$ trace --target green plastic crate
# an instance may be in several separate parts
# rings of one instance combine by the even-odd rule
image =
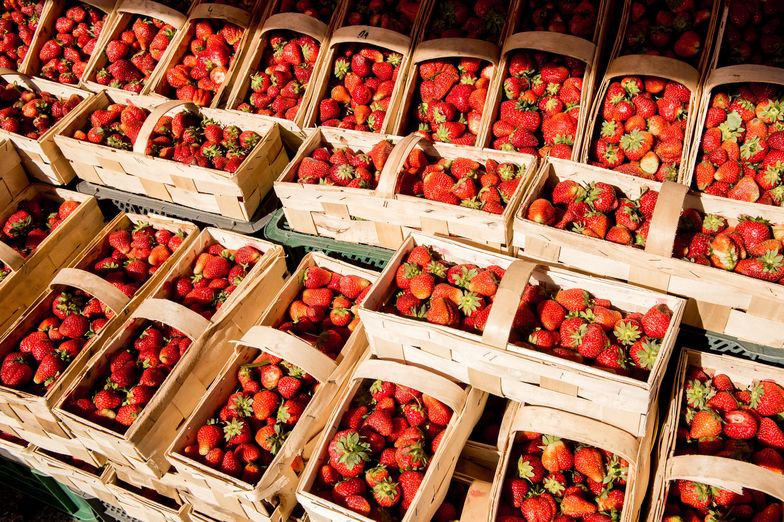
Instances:
[[[287,255],[287,261],[290,271],[294,269],[307,253],[314,251],[323,252],[330,256],[364,268],[382,270],[391,257],[394,251],[379,247],[350,243],[306,234],[294,231],[289,228],[282,209],[278,209],[271,217],[264,229],[264,237],[268,240],[282,245]]]

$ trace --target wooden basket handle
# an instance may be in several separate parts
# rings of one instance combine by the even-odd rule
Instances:
[[[375,190],[373,191],[374,196],[390,199],[395,196],[395,191],[399,174],[407,157],[414,149],[418,145],[426,140],[421,136],[415,133],[412,133],[401,140],[395,145],[388,158],[379,176],[379,180]]]
[[[474,480],[470,485],[465,499],[460,517],[460,522],[474,522],[478,520],[486,519],[490,508],[492,483],[481,480]]]
[[[768,83],[784,85],[784,72],[781,68],[759,65],[748,65],[743,65],[729,66],[716,69],[710,74],[703,87],[703,92],[709,92],[714,88],[720,85],[736,83]]]
[[[510,52],[519,49],[531,49],[569,56],[580,60],[586,63],[592,63],[596,47],[592,42],[575,36],[552,32],[540,31],[528,31],[514,34],[507,38],[503,46],[502,55],[506,55]]]
[[[685,197],[689,188],[685,185],[669,181],[665,181],[662,185],[652,217],[646,242],[645,252],[667,258],[671,257],[679,220]]]
[[[340,28],[334,31],[330,39],[330,47],[343,43],[363,43],[377,46],[406,55],[412,42],[410,38],[398,32],[372,26],[359,25],[357,26],[348,26]]]
[[[175,27],[177,29],[181,28],[187,19],[185,15],[160,3],[150,0],[122,0],[117,8],[118,13],[136,14],[140,15],[153,17]]]
[[[260,36],[270,31],[277,30],[285,30],[294,31],[311,36],[322,43],[326,39],[328,31],[328,26],[322,22],[311,16],[298,13],[280,13],[270,16],[264,23],[260,32]]]
[[[521,299],[532,272],[538,266],[534,262],[520,259],[516,259],[507,269],[499,285],[493,301],[493,305],[488,316],[482,336],[482,343],[501,349],[505,349],[511,332],[513,322]]]
[[[640,55],[626,55],[615,59],[608,65],[605,75],[605,82],[611,78],[622,76],[641,75],[659,76],[679,82],[686,86],[693,94],[697,88],[699,79],[698,71],[684,62],[670,58],[660,56]]]
[[[511,426],[511,432],[530,431],[538,433],[556,435],[573,441],[580,442],[611,451],[631,463],[636,465],[639,443],[631,434],[614,427],[595,420],[559,410],[545,407],[523,405],[518,410]]]
[[[216,18],[225,20],[236,25],[241,26],[247,30],[249,25],[250,15],[248,12],[242,9],[223,4],[208,3],[204,3],[196,6],[190,14],[188,19],[191,21],[199,19],[214,19]]]
[[[417,45],[413,55],[412,61],[415,63],[446,57],[444,56],[478,58],[494,63],[498,63],[499,51],[499,47],[489,42],[468,38],[441,38],[423,42]]]
[[[81,0],[85,3],[103,11],[108,14],[112,12],[115,7],[116,0]]]
[[[178,330],[183,333],[192,340],[199,338],[210,325],[211,323],[201,315],[178,303],[166,299],[150,298],[142,302],[131,315],[132,318],[145,319],[164,323]]]
[[[91,295],[99,300],[116,314],[118,314],[127,306],[130,301],[129,297],[116,287],[96,274],[75,268],[63,268],[54,276],[49,285],[52,289],[55,285],[70,286],[79,289]]]
[[[160,104],[151,111],[145,120],[138,134],[132,152],[144,155],[146,151],[147,143],[159,119],[175,108],[182,107],[187,110],[197,112],[198,108],[195,104],[178,100],[171,100]]]
[[[411,366],[387,360],[370,359],[359,364],[351,379],[383,379],[412,388],[437,399],[447,405],[455,412],[459,412],[464,404],[465,392],[461,387],[441,376],[416,366]]]
[[[25,258],[20,255],[17,251],[4,242],[0,241],[0,260],[9,268],[14,272],[19,271],[25,262]]]
[[[761,491],[784,501],[784,477],[764,469],[754,464],[727,458],[698,455],[684,455],[670,458],[667,462],[665,473],[667,480],[675,480],[679,479],[695,481],[708,484],[739,493],[745,488]]]
[[[235,343],[268,352],[304,370],[320,382],[326,382],[337,368],[337,364],[325,354],[292,334],[267,326],[256,325],[252,327]]]

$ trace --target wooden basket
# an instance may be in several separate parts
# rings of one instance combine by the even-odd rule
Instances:
[[[36,467],[36,460],[31,450],[35,447],[23,440],[17,441],[8,440],[4,438],[0,438],[0,457],[25,467]],[[7,433],[16,437],[17,435],[10,430],[3,430]]]
[[[627,461],[629,465],[625,494],[626,501],[619,517],[620,522],[637,522],[640,518],[641,506],[646,497],[650,468],[651,449],[656,435],[656,418],[651,419],[646,432],[639,437],[592,419],[582,417],[570,412],[549,408],[511,402],[504,416],[503,424],[507,429],[500,434],[498,445],[502,453],[490,494],[491,509],[483,514],[482,520],[493,521],[498,510],[504,482],[518,432],[529,432],[550,434],[579,443],[587,444],[611,452]]]
[[[22,166],[21,161],[11,141],[5,138],[0,140],[0,154],[4,159],[0,168],[0,208],[6,208],[29,184],[26,172]]]
[[[469,386],[464,389],[448,379],[416,366],[374,359],[365,359],[357,366],[345,391],[339,398],[338,405],[332,412],[311,459],[308,463],[297,488],[297,498],[313,522],[327,522],[337,520],[353,520],[366,522],[370,519],[310,493],[318,474],[320,465],[326,457],[327,446],[339,428],[340,420],[365,379],[383,379],[414,388],[439,400],[451,408],[453,413],[436,453],[431,459],[423,480],[404,517],[401,522],[430,520],[446,495],[460,452],[476,422],[487,398],[486,394]]]
[[[105,480],[110,472],[107,466],[91,472],[63,460],[55,453],[44,450],[32,445],[30,449],[35,460],[34,468],[38,471],[51,477],[71,489],[110,504],[116,504],[116,498],[107,487]]]
[[[696,191],[694,176],[695,169],[702,155],[702,137],[712,94],[714,89],[731,84],[756,82],[774,84],[780,86],[784,85],[784,69],[759,65],[735,65],[712,70],[702,85],[701,98],[699,109],[699,113],[695,119],[693,142],[688,159],[688,169],[685,173],[684,183]]]
[[[24,168],[29,175],[39,180],[56,185],[64,185],[70,182],[74,177],[74,171],[55,143],[54,137],[62,132],[63,128],[67,126],[69,121],[74,118],[82,106],[83,102],[49,129],[36,140],[21,135],[0,130],[0,136],[13,142]],[[32,78],[4,69],[0,69],[0,78],[9,83],[15,83],[36,92],[46,91],[59,98],[68,97],[74,94],[81,96],[83,100],[88,98],[89,92],[67,85],[63,85],[38,78]]]
[[[97,93],[104,91],[112,95],[133,95],[128,91],[96,83],[96,74],[109,63],[105,53],[105,45],[114,40],[119,39],[123,32],[130,29],[131,22],[137,15],[153,17],[175,28],[178,32],[187,19],[185,15],[165,5],[149,0],[121,0],[114,13],[109,23],[105,24],[103,31],[106,35],[103,39],[103,47],[96,46],[95,56],[91,59],[80,83],[84,88]],[[176,32],[148,80],[139,94],[147,94],[152,81],[165,71],[162,66],[173,46],[176,36]]]
[[[714,41],[718,27],[721,22],[721,13],[723,4],[722,0],[713,0],[713,5],[710,16],[710,22],[706,33],[700,58],[696,68],[701,74],[707,71],[711,64],[714,46],[716,43]],[[620,20],[614,44],[609,58],[610,62],[620,57],[627,56],[643,56],[648,59],[650,55],[621,55],[622,50],[631,15],[632,1],[623,1],[623,6]]]
[[[189,103],[174,101],[161,103],[151,111],[139,134],[133,151],[126,151],[85,143],[67,136],[87,122],[92,111],[107,105],[115,98],[105,93],[99,93],[75,118],[74,122],[65,127],[71,131],[56,139],[66,156],[72,163],[80,178],[95,184],[103,185],[243,221],[249,221],[275,179],[289,161],[281,140],[280,128],[273,123],[245,114],[205,108],[200,109]],[[254,130],[263,137],[234,174],[201,167],[182,164],[174,161],[145,155],[148,138],[160,117],[173,114],[182,110],[196,111],[224,125],[237,125],[243,130]],[[133,98],[143,106],[151,101],[147,98]]]
[[[657,468],[651,488],[651,503],[648,518],[650,522],[661,520],[670,481],[680,479],[690,480],[709,484],[739,492],[742,487],[765,492],[784,501],[784,479],[781,475],[752,463],[728,458],[703,455],[685,455],[675,456],[676,438],[690,365],[706,369],[710,373],[725,374],[736,384],[746,385],[759,380],[773,379],[777,382],[784,382],[784,370],[774,366],[723,355],[704,353],[684,347],[678,364],[666,419],[663,421],[659,443]]]
[[[115,499],[114,505],[122,509],[130,517],[147,522],[191,522],[190,514],[192,509],[190,505],[181,501],[178,497],[169,497],[172,501],[171,506],[150,499],[144,496],[140,492],[118,478],[116,471],[109,467],[103,478],[107,487]]]
[[[685,185],[668,182],[661,184],[563,160],[551,159],[542,168],[532,183],[515,220],[514,244],[523,255],[550,263],[558,263],[587,272],[615,278],[689,299],[683,317],[684,322],[690,325],[776,348],[784,347],[784,332],[781,327],[783,286],[758,280],[712,267],[672,258],[672,251],[681,209],[695,208],[703,212],[722,215],[734,224],[741,215],[760,216],[774,223],[784,223],[784,212],[777,207],[747,203],[702,194],[688,193]],[[570,179],[580,182],[601,181],[617,187],[631,198],[636,198],[645,187],[659,192],[658,203],[652,219],[646,247],[642,250],[538,224],[525,218],[528,207],[538,196],[548,179],[552,182]]]
[[[256,31],[243,58],[233,82],[232,89],[221,103],[221,107],[232,110],[245,101],[250,93],[250,77],[258,71],[262,59],[268,47],[269,33],[283,30],[310,36],[319,42],[320,48],[318,57],[313,67],[311,78],[304,93],[296,116],[293,121],[266,116],[258,116],[275,122],[294,132],[299,132],[299,128],[303,126],[315,86],[320,76],[328,73],[323,70],[328,42],[329,30],[326,25],[310,16],[296,13],[285,13],[271,16]]]
[[[97,51],[104,49],[108,34],[106,30],[112,24],[116,0],[52,0],[47,1],[39,21],[34,38],[23,63],[22,71],[27,75],[36,76],[40,73],[43,64],[39,57],[40,52],[44,43],[58,34],[55,26],[56,20],[72,5],[86,4],[106,13],[101,33],[98,38],[93,53],[88,60],[85,71],[89,69],[91,65],[102,53]],[[35,77],[36,82],[41,78]]]
[[[628,55],[613,59],[608,65],[602,82],[599,87],[594,100],[581,145],[580,162],[588,164],[593,140],[601,124],[601,115],[604,98],[611,82],[625,76],[654,76],[681,83],[691,91],[686,128],[684,135],[683,148],[676,181],[685,184],[687,164],[694,136],[696,116],[699,112],[700,88],[698,71],[685,63],[677,60],[658,56],[638,55]]]
[[[103,458],[97,457],[78,440],[74,439],[71,432],[52,411],[53,407],[77,377],[83,366],[92,356],[100,351],[103,341],[110,338],[126,316],[143,300],[157,282],[193,240],[195,225],[182,221],[149,215],[120,214],[106,226],[85,250],[71,268],[61,269],[50,283],[51,290],[43,292],[29,309],[16,322],[0,341],[0,354],[6,354],[15,350],[18,343],[49,311],[62,286],[69,286],[81,289],[95,296],[116,313],[101,331],[82,350],[44,395],[37,395],[0,386],[0,430],[6,431],[10,429],[35,445],[57,453],[70,455],[97,466],[101,465]],[[174,231],[183,230],[190,233],[181,246],[164,264],[158,272],[139,289],[133,299],[128,298],[108,282],[85,270],[105,255],[105,238],[114,230],[132,228],[139,220]]]
[[[501,54],[500,64],[488,91],[488,96],[486,104],[488,117],[481,142],[483,147],[490,147],[493,139],[492,128],[493,123],[499,119],[500,106],[504,99],[504,81],[507,75],[509,55],[519,50],[543,51],[557,55],[562,55],[578,59],[586,64],[583,81],[580,104],[580,116],[573,146],[572,159],[576,159],[580,152],[595,86],[596,67],[600,56],[600,47],[584,39],[558,33],[533,31],[518,33],[511,35],[505,40]]]
[[[75,261],[80,251],[93,241],[95,236],[104,225],[104,218],[94,197],[42,184],[28,185],[14,200],[8,202],[0,213],[0,222],[4,222],[18,207],[20,203],[39,195],[45,199],[57,202],[72,200],[80,203],[76,210],[42,241],[33,253],[25,259],[0,240],[0,260],[12,270],[0,283],[0,335],[4,333],[13,323],[36,299],[45,288],[52,274],[61,267],[70,265]],[[16,190],[10,179],[11,187],[7,187]]]
[[[449,60],[464,58],[477,58],[491,64],[494,68],[494,74],[487,91],[485,107],[482,116],[479,130],[477,134],[475,146],[480,147],[487,147],[486,137],[493,106],[490,102],[492,97],[493,85],[497,79],[499,68],[499,47],[488,42],[466,38],[442,38],[419,43],[413,52],[400,104],[397,108],[393,119],[394,123],[390,133],[400,135],[406,135],[417,130],[418,122],[412,122],[411,111],[417,97],[417,89],[421,82],[419,75],[419,67],[422,62],[438,59]]]
[[[325,54],[321,69],[322,73],[319,77],[311,81],[310,89],[312,98],[309,103],[309,109],[305,117],[303,127],[318,127],[319,102],[327,96],[337,51],[342,44],[351,44],[372,45],[383,49],[401,54],[402,58],[398,74],[380,134],[386,134],[391,133],[394,118],[403,90],[403,83],[408,71],[412,40],[402,34],[380,28],[368,26],[349,26],[335,30],[329,41],[329,49],[325,51],[322,47],[320,52]]]
[[[218,19],[227,21],[243,28],[244,32],[230,66],[227,71],[224,82],[214,94],[210,104],[212,108],[217,107],[224,93],[229,90],[249,40],[254,20],[253,15],[258,11],[258,7],[250,12],[224,4],[208,3],[199,3],[192,8],[187,19],[170,43],[157,68],[158,73],[148,83],[146,93],[172,99],[175,94],[165,81],[165,72],[170,68],[180,63],[183,57],[190,52],[190,42],[195,33],[195,24],[202,19]]]
[[[676,339],[684,304],[681,299],[593,277],[537,265],[532,262],[494,254],[447,240],[413,233],[388,263],[377,284],[359,309],[373,352],[379,357],[425,365],[485,391],[515,400],[564,409],[604,422],[639,436],[645,433],[650,418],[655,415],[660,387]],[[658,358],[646,381],[618,375],[508,342],[515,311],[528,281],[535,281],[544,287],[581,288],[602,298],[610,299],[621,310],[643,313],[658,303],[666,303],[673,313],[669,329],[662,343]],[[483,333],[473,333],[387,313],[379,312],[396,288],[394,281],[397,269],[415,245],[426,245],[433,248],[447,260],[484,266],[497,265],[506,269]]]

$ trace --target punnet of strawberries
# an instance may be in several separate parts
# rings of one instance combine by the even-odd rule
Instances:
[[[46,91],[35,92],[18,85],[0,80],[0,128],[6,131],[24,136],[31,139],[38,139],[82,101],[82,96],[74,94],[65,99],[58,98]]]
[[[467,497],[469,486],[464,482],[453,478],[450,483],[449,487],[447,491],[446,497],[432,518],[432,522],[450,522],[455,520],[459,520]]]
[[[114,315],[100,300],[80,290],[67,288],[55,296],[51,304],[51,310],[43,310],[38,325],[21,338],[16,350],[6,354],[0,367],[0,381],[4,386],[41,395],[53,384],[85,346],[96,336]],[[181,231],[175,233],[165,229],[157,229],[140,221],[132,231],[124,229],[111,232],[106,238],[101,258],[91,266],[83,268],[98,275],[116,287],[129,297],[133,296],[142,286],[178,248],[185,236]]]
[[[527,432],[520,432],[509,459],[496,518],[500,522],[511,522],[515,521],[536,522],[551,520],[581,520],[587,522],[610,522],[620,516],[626,499],[629,464],[624,459],[608,450],[550,435]]]
[[[616,187],[605,182],[594,182],[582,183],[569,179],[565,179],[554,184],[548,183],[538,199],[534,200],[529,206],[525,214],[527,219],[540,224],[574,232],[579,234],[641,249],[645,247],[652,217],[658,198],[658,192],[651,190],[645,190],[636,198],[629,198]]]
[[[120,432],[132,425],[184,355],[193,341],[177,330],[163,323],[145,321],[138,325],[130,326],[135,329],[127,344],[108,356],[108,367],[92,369],[91,376],[99,373],[91,389],[79,388],[69,397],[66,406],[68,410],[92,422]]]
[[[437,399],[412,388],[379,379],[374,381],[365,379],[340,421],[337,433],[330,439],[327,457],[320,464],[312,493],[362,515],[377,519],[399,519],[405,516],[437,451],[453,413],[451,409]]]
[[[597,22],[600,0],[522,0],[520,10],[520,20],[517,26],[517,31],[547,31],[561,33],[580,37],[592,41]]]
[[[440,38],[473,38],[499,44],[507,19],[512,2],[504,0],[479,0],[475,2],[470,2],[466,0],[447,0],[434,3],[432,13],[423,39],[428,40]]]
[[[351,0],[344,18],[344,26],[367,25],[399,32],[407,36],[411,36],[421,3],[419,0],[404,0],[399,2],[390,0]]]
[[[397,184],[396,193],[420,197],[433,201],[475,209],[479,209],[492,214],[502,214],[515,193],[526,172],[525,167],[509,162],[500,163],[492,159],[488,159],[483,163],[467,158],[460,157],[453,159],[441,158],[429,158],[421,148],[415,148],[405,160]]]
[[[326,24],[329,24],[331,18],[335,12],[338,6],[338,0],[325,0],[321,1],[313,0],[279,0],[277,7],[274,11],[275,14],[280,13],[285,13],[294,12],[308,15],[317,19]]]
[[[315,149],[306,157],[302,159],[297,170],[297,181],[306,184],[318,184],[372,189],[376,187],[382,170],[393,148],[392,142],[382,139],[366,152],[348,147],[338,147],[326,144]]]
[[[0,14],[0,36],[0,67],[16,70],[20,67],[29,49],[45,3],[43,0],[4,0]]]
[[[176,99],[191,102],[200,106],[209,106],[215,95],[225,82],[246,29],[218,18],[192,21],[193,30],[189,32],[188,37],[183,44],[188,46],[186,52],[179,62],[170,66],[162,80],[168,90],[167,95],[173,95]]]
[[[320,50],[320,42],[311,36],[291,31],[280,31],[268,32],[268,41],[259,65],[259,70],[248,79],[250,87],[246,100],[235,108],[246,112],[294,120],[300,108],[303,99],[309,87],[314,65]]]
[[[684,61],[696,68],[699,64],[702,56],[710,42],[705,42],[711,21],[713,4],[718,0],[633,0],[629,6],[629,16],[621,51],[621,55],[637,54],[659,55]]]
[[[644,313],[619,311],[609,300],[593,295],[581,288],[547,288],[543,284],[528,284],[525,288],[511,328],[509,342],[583,364],[590,365],[611,372],[646,380],[657,359],[662,343],[670,328],[672,312],[665,304],[656,304]],[[483,332],[500,282],[506,271],[497,265],[481,267],[471,263],[452,263],[438,255],[436,251],[424,245],[416,245],[397,269],[395,279],[397,291],[382,311],[474,333]]]
[[[37,451],[42,453],[53,459],[57,460],[68,465],[70,465],[83,471],[99,477],[101,474],[103,468],[99,468],[91,464],[69,455],[56,453],[39,447],[38,446]]]
[[[726,24],[724,28],[718,65],[723,66],[743,64],[759,64],[780,67],[784,66],[784,43],[782,19],[784,12],[784,3],[761,0],[731,0]]]
[[[142,486],[138,486],[118,479],[116,479],[114,484],[127,491],[166,508],[169,510],[177,511],[181,508],[180,504],[174,499],[168,496],[161,494],[154,489]]]
[[[784,203],[784,92],[781,86],[761,83],[748,83],[729,86],[721,86],[712,91],[700,143],[701,156],[694,172],[694,184],[698,190],[713,195],[749,202],[780,206]]]
[[[237,171],[254,148],[262,141],[262,137],[254,131],[241,129],[235,125],[225,125],[201,114],[184,110],[172,116],[165,115],[159,119],[148,141],[145,153],[151,156],[191,165],[233,173]]]
[[[762,218],[741,215],[736,225],[731,226],[725,217],[715,214],[704,214],[697,209],[689,208],[683,211],[680,218],[672,256],[706,266],[711,266],[734,272],[769,282],[784,284],[784,223],[773,224]]]
[[[79,201],[67,200],[59,202],[43,197],[39,194],[19,203],[15,211],[3,220],[0,240],[25,258],[33,254],[41,243],[79,206]],[[11,273],[11,268],[0,260],[0,283]]]
[[[122,150],[132,150],[139,132],[145,120],[149,114],[148,110],[131,104],[125,105],[117,103],[113,103],[103,109],[97,109],[90,114],[88,122],[84,128],[74,131],[73,135],[75,139]]]
[[[81,79],[91,55],[96,51],[95,47],[102,31],[107,14],[99,9],[87,4],[76,1],[68,1],[63,13],[56,20],[52,32],[53,36],[44,42],[39,51],[40,68],[36,75],[63,84],[78,84]]]
[[[104,52],[109,64],[96,73],[95,80],[98,84],[129,91],[139,93],[147,83],[176,32],[174,27],[160,20],[136,14],[131,20],[125,31],[121,32],[117,38],[107,43]]]
[[[336,50],[327,91],[319,102],[316,124],[320,125],[365,131],[380,132],[392,99],[392,95],[403,58],[401,54],[370,45],[360,44],[344,44]]]
[[[670,483],[662,522],[669,522],[715,520],[747,520],[755,522],[779,522],[784,514],[784,506],[781,501],[762,492],[745,488],[739,493],[702,483],[685,480],[679,480]]]
[[[515,50],[508,53],[503,88],[503,99],[497,119],[492,125],[492,149],[523,152],[544,157],[550,156],[567,159],[571,158],[581,110],[580,104],[586,64],[574,58],[550,53],[526,50]]]
[[[480,127],[489,85],[495,71],[495,64],[476,58],[445,58],[426,61],[418,64],[418,78],[408,120],[408,125],[403,134],[415,131],[426,138],[435,141],[471,146],[475,144]]]
[[[594,165],[639,177],[660,181],[676,179],[683,155],[684,139],[689,114],[691,91],[682,84],[662,78],[649,76],[629,76],[610,82],[598,114],[590,151],[590,162]]]

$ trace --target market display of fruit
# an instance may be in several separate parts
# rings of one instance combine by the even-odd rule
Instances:
[[[492,214],[502,214],[517,190],[520,183],[526,173],[525,168],[510,162],[500,163],[492,159],[485,160],[484,164],[468,158],[429,158],[421,148],[415,148],[405,160],[397,184],[396,193],[420,197],[433,201],[475,209],[479,209]]]
[[[620,55],[637,54],[646,54],[663,56],[681,60],[695,67],[699,65],[702,56],[711,42],[706,42],[712,18],[712,11],[716,0],[689,0],[685,1],[657,0],[633,0],[628,5],[628,20],[625,29],[625,37],[622,42]]]
[[[350,0],[344,20],[343,26],[368,25],[398,32],[410,37],[422,3],[418,0],[404,0],[400,2],[396,2],[389,0]]]
[[[784,508],[781,501],[762,492],[744,488],[740,493],[697,482],[685,480],[679,480],[670,483],[666,504],[666,508],[662,521],[665,522],[715,520],[749,520],[755,522],[776,522],[782,519]]]
[[[335,58],[329,70],[330,78],[326,91],[318,103],[317,110],[316,124],[331,127],[337,127],[365,131],[380,132],[392,101],[392,94],[398,79],[398,75],[403,58],[401,54],[383,49],[375,46],[351,43],[340,46],[335,53]]]
[[[532,202],[525,213],[526,219],[541,224],[612,242],[644,249],[653,214],[658,198],[658,191],[646,190],[636,199],[629,198],[616,187],[607,183],[601,182],[582,184],[570,179],[557,182],[552,188],[546,188],[539,198]]]
[[[577,59],[550,53],[525,50],[514,50],[508,54],[499,112],[491,128],[493,138],[491,144],[493,149],[522,152],[547,157],[571,159],[580,117],[583,80],[586,64]]]
[[[329,442],[327,458],[321,462],[312,493],[364,516],[403,518],[419,489],[429,465],[437,451],[454,411],[436,399],[411,388],[388,381],[366,379],[341,419],[339,429]]]
[[[694,172],[694,186],[700,191],[713,195],[743,201],[780,206],[784,201],[784,115],[782,109],[784,94],[780,86],[771,84],[749,83],[716,88],[711,94],[699,145],[699,153]]]
[[[297,182],[307,184],[319,184],[371,189],[375,188],[382,170],[393,148],[392,142],[382,139],[366,152],[355,150],[350,147],[321,146],[312,151],[307,157],[303,158],[297,170]]]
[[[731,226],[725,217],[715,214],[704,214],[692,207],[683,211],[679,223],[673,253],[674,258],[684,259],[699,264],[731,271],[768,282],[784,283],[784,226],[780,224],[773,224],[762,218],[742,215],[735,226]]]
[[[466,0],[446,0],[442,2],[434,2],[423,40],[428,40],[440,38],[471,38],[483,40],[493,43],[498,43],[502,37],[512,3],[505,0],[480,0],[472,3]]]
[[[100,69],[95,75],[94,81],[99,84],[136,93],[140,92],[147,84],[153,72],[176,33],[176,28],[158,19],[141,15],[135,15],[131,20],[125,30],[120,33],[118,38],[108,42],[104,48],[104,52],[109,65]]]
[[[104,108],[93,111],[90,115],[88,124],[82,129],[74,131],[73,137],[79,140],[123,150],[132,150],[139,132],[145,120],[149,114],[149,110],[133,105],[126,105],[115,103]]]
[[[784,4],[761,0],[730,0],[728,10],[727,23],[724,27],[718,64],[719,67],[741,64],[756,64],[780,67],[784,64],[784,40],[782,36],[784,9]]]
[[[672,311],[664,304],[657,305],[642,313],[629,313],[616,309],[611,302],[579,288],[548,288],[542,285],[527,284],[513,322],[509,342],[530,347],[549,354],[616,373],[645,380],[656,361],[663,339],[668,332]],[[406,261],[397,269],[395,282],[398,289],[387,311],[401,315],[471,332],[483,332],[499,285],[506,271],[498,266],[481,267],[467,263],[454,264],[440,257],[427,246],[418,245],[408,255]]]
[[[61,202],[44,197],[39,194],[27,200],[19,202],[16,208],[2,223],[2,228],[0,232],[0,241],[11,248],[26,259],[35,252],[37,248],[79,205],[79,201],[65,200]],[[0,260],[0,283],[11,273],[11,268],[4,262]]]
[[[273,31],[267,34],[268,41],[259,66],[259,70],[248,79],[250,87],[245,101],[235,107],[241,111],[287,119],[294,120],[300,108],[303,99],[311,82],[311,76],[320,51],[320,43],[313,37],[291,31]]]
[[[597,22],[601,0],[523,0],[520,9],[520,19],[517,25],[517,31],[547,31],[572,35],[592,41]]]
[[[101,330],[115,314],[98,299],[81,290],[69,287],[58,294],[52,301],[50,311],[38,318],[38,325],[21,338],[16,351],[6,354],[0,369],[0,382],[7,387],[41,395],[51,386],[80,352]],[[177,249],[184,238],[184,234],[156,228],[140,221],[133,230],[117,230],[108,234],[105,240],[103,257],[86,269],[112,284],[127,296],[132,297],[142,286]]]
[[[45,4],[44,0],[4,0],[0,14],[0,55],[0,67],[17,70],[21,65],[26,55],[29,50]]]
[[[187,46],[187,51],[179,61],[168,68],[162,80],[168,94],[179,100],[190,102],[200,106],[209,106],[217,92],[221,89],[228,76],[243,37],[245,29],[221,18],[193,20],[193,29],[189,34],[189,38],[182,44]]]
[[[233,173],[239,169],[245,159],[262,140],[261,136],[254,131],[241,129],[235,125],[224,125],[201,114],[184,110],[172,116],[162,116],[158,121],[148,141],[145,153],[150,156],[175,161],[181,163]]]
[[[532,432],[519,433],[509,459],[497,512],[496,521],[522,520],[529,522],[560,519],[571,520],[575,519],[593,522],[610,521],[623,510],[626,499],[627,480],[630,480],[628,463],[622,458],[605,449],[560,438],[554,435],[545,435]]]
[[[40,67],[36,74],[42,77],[63,84],[78,84],[82,77],[90,57],[96,50],[96,46],[108,14],[88,4],[76,1],[69,1],[61,16],[56,19],[52,32],[53,36],[42,44],[38,56]]]
[[[429,60],[418,64],[418,78],[408,120],[408,128],[403,130],[405,134],[415,131],[426,138],[435,141],[471,146],[475,144],[479,133],[489,86],[496,68],[494,64],[477,58],[454,58]]]
[[[667,180],[674,181],[677,177],[684,150],[684,142],[690,108],[691,91],[680,83],[653,76],[630,76],[610,82],[598,113],[590,150],[590,162],[594,165],[639,177],[661,181]]]
[[[59,98],[46,91],[36,92],[15,84],[0,79],[0,129],[37,140],[68,113],[79,105],[82,100],[81,96],[74,94],[64,99]]]

